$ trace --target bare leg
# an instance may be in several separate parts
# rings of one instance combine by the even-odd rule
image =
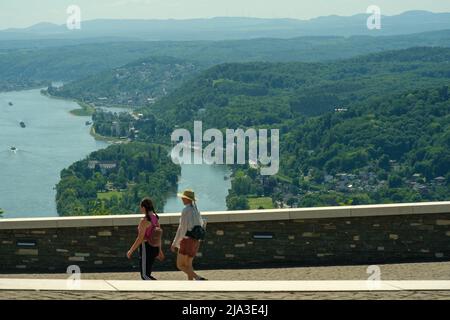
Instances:
[[[186,255],[178,254],[177,257],[177,266],[179,270],[184,272],[188,276],[188,280],[193,280],[194,278],[198,278],[198,276],[194,271],[192,265],[193,258],[190,258],[190,257]]]
[[[195,272],[193,268],[193,259],[195,259],[188,256],[187,255],[186,268],[187,274],[192,276],[192,279],[188,279],[191,280],[199,278],[199,277]]]

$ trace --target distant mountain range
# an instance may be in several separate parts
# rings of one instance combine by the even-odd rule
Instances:
[[[450,29],[450,13],[434,13],[426,11],[409,11],[398,15],[390,16],[382,16],[382,30],[369,30],[366,24],[369,14],[359,14],[351,16],[330,16],[320,17],[308,20],[247,18],[239,17],[220,17],[208,19],[170,20],[99,20],[83,21],[81,30],[68,30],[65,25],[58,25],[50,23],[40,23],[24,29],[9,29],[0,31],[0,40],[66,39],[65,41],[77,39],[103,38],[137,40],[217,40],[267,38],[288,38],[304,36],[330,36],[373,35],[391,35],[408,34],[439,30]]]

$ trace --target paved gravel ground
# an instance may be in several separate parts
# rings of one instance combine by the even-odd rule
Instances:
[[[67,292],[49,291],[45,292],[27,291],[0,291],[0,299],[3,300],[29,299],[33,300],[37,299],[42,300],[113,300],[139,300],[143,299],[148,300],[220,300],[280,300],[351,300],[401,300],[405,299],[424,300],[450,300],[450,292],[446,291],[414,291],[390,292],[310,292],[304,293],[300,292],[286,293],[235,293],[231,292],[223,293],[219,292],[197,293],[188,292],[166,293],[154,293],[144,292],[140,293],[114,292]]]
[[[0,291],[0,299],[134,299],[184,299],[188,296],[191,300],[216,299],[352,299],[443,299],[450,300],[450,291],[413,291],[391,292],[325,292],[249,293],[230,292],[204,293],[165,293],[89,292],[23,291]],[[203,270],[198,273],[211,280],[364,280],[368,278],[367,266],[332,266],[330,267],[308,267],[286,268],[255,269],[221,270]],[[382,280],[450,280],[450,262],[442,262],[438,263],[418,263],[379,265]],[[123,273],[82,273],[82,279],[127,280],[135,280],[140,279],[139,274],[135,272],[127,272]],[[2,274],[0,278],[66,279],[66,274]],[[166,272],[155,272],[154,276],[161,280],[185,280],[185,276],[181,272],[173,271]]]
[[[318,267],[276,268],[246,269],[218,270],[206,270],[198,271],[199,274],[211,280],[364,280],[368,279],[367,266],[363,265],[358,266],[340,266]],[[377,265],[380,267],[382,280],[450,280],[450,262],[440,262],[438,263],[417,263]],[[113,273],[82,273],[82,279],[119,280],[136,280],[140,279],[139,273],[135,272],[117,272]],[[59,279],[67,278],[67,274],[0,274],[1,278],[23,278],[46,279],[48,278]],[[161,280],[186,280],[184,274],[178,271],[167,271],[165,272],[154,272],[152,275]]]

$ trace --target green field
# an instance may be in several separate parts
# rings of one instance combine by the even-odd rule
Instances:
[[[272,198],[268,197],[261,197],[257,198],[248,198],[250,209],[258,209],[262,207],[262,208],[267,209],[271,209],[275,207],[273,207]]]
[[[95,108],[89,105],[84,103],[78,102],[81,108],[79,109],[75,109],[70,111],[70,113],[76,116],[91,116],[94,114],[95,110]]]
[[[124,140],[119,138],[107,136],[103,136],[97,133],[93,125],[90,130],[90,135],[99,141],[103,141],[112,143],[117,142],[123,142],[127,140]]]
[[[116,196],[120,199],[121,197],[122,199],[123,193],[119,191],[111,191],[107,192],[98,192],[97,194],[97,198],[101,200],[112,200],[110,199],[114,196]]]

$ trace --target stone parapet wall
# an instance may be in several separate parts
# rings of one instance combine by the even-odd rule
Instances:
[[[202,213],[208,222],[207,227],[208,234],[200,249],[199,255],[195,262],[196,268],[240,268],[259,266],[373,264],[418,261],[437,261],[450,260],[450,202],[427,203],[294,209],[266,210]],[[69,265],[77,265],[84,271],[138,270],[137,253],[131,261],[124,256],[135,239],[140,216],[134,215],[116,216],[22,219],[0,219],[0,272],[65,272]],[[170,251],[170,243],[176,231],[179,214],[161,214],[161,223],[164,229],[164,247],[167,258],[163,263],[155,262],[155,270],[175,270],[175,257]]]

